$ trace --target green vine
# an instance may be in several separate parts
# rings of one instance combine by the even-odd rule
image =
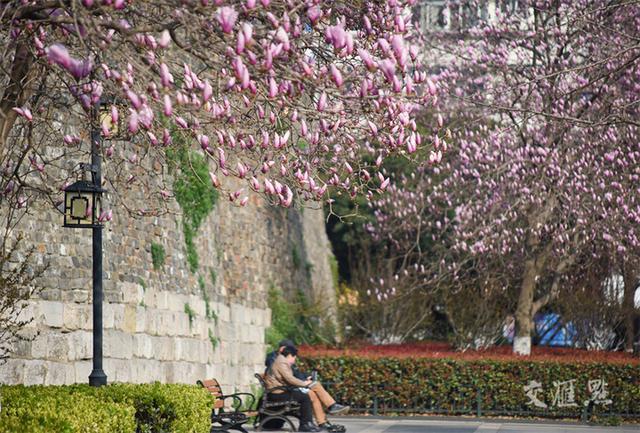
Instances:
[[[183,229],[187,259],[190,271],[194,274],[199,267],[199,258],[194,240],[198,230],[204,220],[213,209],[218,197],[218,192],[211,184],[209,180],[209,167],[205,157],[194,151],[189,150],[184,138],[178,133],[174,131],[172,135],[174,143],[178,145],[176,149],[168,152],[168,157],[170,170],[174,177],[173,189],[176,199],[182,210],[183,216]]]
[[[291,252],[292,260],[293,265],[296,270],[300,268],[302,260],[299,252],[297,246],[293,245],[292,248]]]
[[[201,275],[198,276],[198,282],[202,297],[205,303],[205,318],[213,320],[217,323],[217,316],[215,312],[210,305],[210,299],[206,290],[205,281],[204,277]]]
[[[190,329],[192,327],[194,319],[195,319],[196,315],[196,313],[187,302],[184,305],[184,311],[188,316]]]
[[[165,262],[166,255],[164,247],[160,244],[154,242],[151,245],[151,252],[153,267],[156,271],[160,270],[163,266]]]
[[[214,351],[217,347],[219,343],[219,339],[216,336],[215,337],[211,328],[208,329],[208,334],[209,340],[212,346],[212,347]]]

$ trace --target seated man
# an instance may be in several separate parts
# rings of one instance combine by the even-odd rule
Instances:
[[[318,381],[309,390],[309,396],[311,400],[314,416],[320,428],[327,431],[338,432],[344,431],[344,427],[340,425],[334,425],[328,421],[323,407],[326,407],[328,413],[333,415],[338,414],[346,414],[351,407],[338,404]],[[286,347],[295,347],[293,341],[285,339],[279,342],[278,350],[268,354],[265,363],[267,370],[272,365],[278,354],[282,352]],[[291,367],[294,376],[303,381],[311,381],[311,375],[303,373],[296,368],[295,363]]]
[[[313,424],[311,400],[308,394],[303,392],[298,388],[303,388],[311,384],[311,380],[302,381],[294,376],[292,370],[292,366],[295,362],[297,354],[297,349],[292,346],[286,346],[275,358],[271,365],[267,370],[265,377],[265,382],[268,388],[284,386],[290,386],[299,387],[290,392],[282,391],[276,391],[269,394],[269,399],[273,401],[286,401],[290,399],[299,402],[301,415],[300,420],[299,432],[319,432],[321,430]]]

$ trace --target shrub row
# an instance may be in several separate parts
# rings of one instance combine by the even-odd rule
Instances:
[[[136,385],[132,384],[116,384],[95,388],[85,385],[57,386],[0,386],[0,400],[2,407],[0,414],[0,433],[167,433],[208,433],[210,426],[210,413],[212,405],[211,395],[200,387],[188,385],[165,385],[157,383]]]
[[[306,357],[298,363],[303,370],[318,370],[323,381],[337,397],[357,408],[371,412],[374,406],[380,411],[461,413],[478,411],[478,405],[483,413],[516,415],[521,414],[556,416],[581,416],[590,400],[594,400],[590,406],[591,413],[613,413],[626,417],[640,417],[640,364],[573,363],[510,361],[472,361],[414,358],[386,358],[370,359],[354,357]],[[547,408],[536,407],[526,392],[545,404]],[[610,404],[604,404],[604,400],[611,400]]]

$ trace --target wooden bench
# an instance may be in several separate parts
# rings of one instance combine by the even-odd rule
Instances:
[[[263,394],[259,402],[258,409],[258,418],[256,419],[255,426],[258,431],[271,428],[269,424],[277,420],[281,420],[283,425],[288,424],[293,432],[298,430],[291,419],[292,417],[300,419],[300,406],[298,402],[291,399],[284,401],[275,401],[269,400],[269,394],[278,391],[283,391],[286,393],[290,393],[297,388],[283,386],[272,388],[267,388],[263,375],[256,373],[255,376],[258,380],[263,390]]]
[[[242,425],[248,422],[250,418],[258,415],[256,411],[251,411],[255,402],[255,397],[249,393],[236,393],[227,395],[223,394],[219,382],[215,379],[210,379],[206,380],[198,380],[197,384],[205,388],[215,399],[212,409],[211,416],[211,427],[210,432],[227,432],[230,430],[237,430],[245,433],[249,433]],[[226,409],[225,400],[232,399],[231,410]],[[248,409],[242,411],[243,406]],[[242,396],[246,397],[243,402]]]

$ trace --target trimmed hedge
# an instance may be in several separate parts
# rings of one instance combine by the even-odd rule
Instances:
[[[91,395],[75,394],[67,387],[36,386],[27,387],[21,386],[1,386],[0,393],[2,408],[0,415],[0,432],[5,433],[86,433],[129,433],[135,431],[134,408],[125,404],[110,402],[104,402]]]
[[[337,398],[357,408],[371,412],[374,406],[374,395],[378,411],[390,412],[407,412],[478,413],[478,404],[483,413],[547,416],[581,416],[592,394],[588,388],[590,380],[604,380],[608,399],[613,400],[610,405],[594,404],[593,413],[613,413],[626,417],[640,417],[640,365],[623,364],[538,362],[516,361],[469,361],[419,358],[389,358],[369,359],[353,357],[307,357],[297,362],[303,371],[318,370],[323,381]],[[573,385],[575,406],[561,407],[554,401],[560,382],[574,380]],[[547,410],[531,405],[524,388],[532,381],[540,383],[542,389],[535,394],[538,399],[547,404]]]
[[[213,398],[203,388],[193,385],[156,384],[116,384],[95,388],[85,385],[57,386],[0,386],[0,396],[2,404],[0,415],[0,433],[45,433],[197,433],[208,433],[210,428],[210,416]]]

